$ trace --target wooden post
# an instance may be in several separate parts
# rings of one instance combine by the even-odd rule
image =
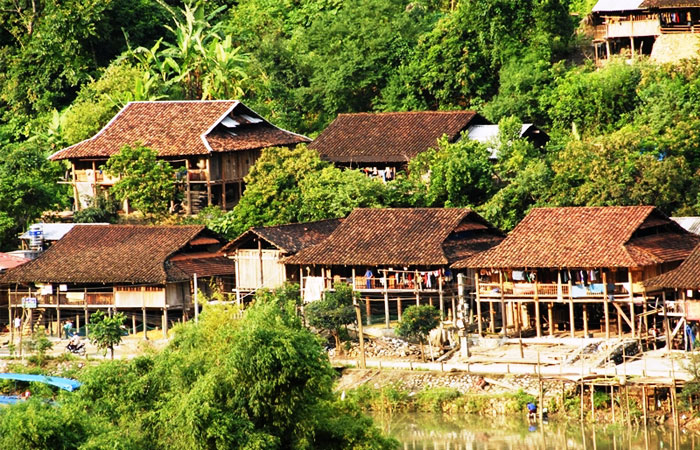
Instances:
[[[222,200],[221,205],[223,211],[227,211],[226,187],[225,167],[229,160],[229,157],[225,157],[226,153],[224,153],[219,157],[220,165],[220,176],[222,184],[221,197]]]
[[[416,306],[420,306],[419,286],[419,273],[416,269],[415,274],[415,276],[414,287],[416,299]]]
[[[591,419],[595,424],[595,412],[594,393],[595,391],[593,382],[592,384],[591,382],[590,388],[591,408]]]
[[[539,281],[536,280],[534,289],[535,311],[536,320],[535,322],[536,330],[536,334],[537,338],[542,337],[541,320],[540,315],[541,315],[538,289]]]
[[[647,413],[648,403],[647,405],[648,400],[646,391],[646,387],[642,384],[642,399],[643,413],[643,417],[645,425],[646,426],[648,418],[648,411]]]
[[[618,338],[622,338],[622,320],[621,313],[619,308],[616,308],[617,312],[617,324],[618,334]]]
[[[164,339],[167,339],[168,335],[167,336],[168,330],[168,319],[167,306],[163,308],[162,324],[163,336]]]
[[[549,337],[553,337],[554,324],[553,315],[553,302],[549,302],[548,305],[548,309],[549,333]]]
[[[570,328],[571,338],[575,337],[575,324],[573,296],[572,287],[572,282],[570,276],[568,281],[569,301],[569,306],[570,324]]]
[[[491,333],[495,333],[495,315],[493,301],[489,301],[488,304],[489,304],[489,308],[490,322],[489,329]]]
[[[189,160],[185,158],[186,177],[186,181],[185,179],[186,185],[186,206],[185,208],[187,216],[192,214],[192,204],[191,192],[190,173],[190,169]]]
[[[14,321],[12,305],[13,304],[11,292],[11,288],[8,288],[8,315],[9,319],[10,337],[10,341],[13,345],[14,343]]]
[[[634,291],[633,284],[632,271],[628,268],[629,292],[629,302],[630,300],[629,307],[630,313],[631,331],[633,339],[636,336],[635,321],[634,296],[633,291]]]
[[[71,162],[71,168],[72,184],[74,199],[74,203],[76,210],[82,210],[79,193],[77,187],[77,178],[75,166],[75,162]]]
[[[60,303],[60,284],[56,293],[56,317],[58,336],[60,340],[61,338],[62,328],[61,324]]]
[[[444,308],[443,285],[443,278],[441,273],[439,271],[438,279],[439,301],[440,315],[442,320],[444,320],[445,319]]]
[[[131,316],[132,320],[132,334],[134,334],[135,335],[137,331],[136,326],[136,314],[132,314]]]
[[[206,178],[207,200],[207,204],[208,206],[212,206],[212,198],[211,179],[211,175],[210,171],[211,171],[210,157],[207,157],[205,161],[206,163]]]
[[[584,337],[588,337],[588,320],[587,305],[585,302],[582,306],[583,319]]]
[[[366,367],[365,351],[364,346],[364,337],[362,320],[361,315],[361,309],[357,298],[353,298],[353,304],[356,314],[356,319],[358,327],[358,335],[360,351],[360,368],[365,369]],[[353,278],[353,287],[354,285],[354,276]],[[354,267],[353,272],[354,274]]]
[[[477,324],[478,332],[479,336],[483,336],[482,310],[481,299],[480,294],[479,277],[477,272],[474,276],[475,278],[475,299],[477,311]]]
[[[397,304],[397,312],[398,320],[401,321],[402,315],[402,300],[400,296],[396,298]]]
[[[368,296],[365,298],[366,314],[366,322],[367,326],[370,326],[371,324],[371,309],[370,300]]]
[[[87,339],[88,335],[88,325],[89,321],[88,306],[88,299],[87,288],[84,288],[84,308],[85,328],[85,336]]]
[[[544,403],[543,386],[541,372],[540,352],[538,350],[537,355],[537,370],[538,374],[539,396],[539,406],[538,404],[539,422],[542,423],[543,421],[543,411]]]
[[[507,317],[505,303],[504,283],[503,278],[503,272],[502,268],[499,272],[499,280],[500,290],[501,304],[502,326],[502,333],[504,336],[507,335]]]
[[[259,267],[258,288],[262,288],[264,285],[264,280],[263,269],[264,267],[263,260],[262,245],[261,238],[259,237],[257,238],[258,242],[258,251]]]
[[[147,318],[146,313],[145,286],[141,286],[142,302],[142,323],[144,336],[144,340],[148,340],[147,331]]]
[[[387,270],[384,270],[383,275],[383,284],[384,296],[385,318],[385,325],[388,330],[390,327],[390,317],[388,291],[388,287]]]
[[[667,353],[670,353],[672,348],[668,316],[668,312],[666,302],[666,292],[662,290],[662,308],[665,333],[666,337],[666,341],[667,345],[666,344]]]
[[[606,339],[610,339],[610,334],[609,311],[609,299],[608,290],[607,277],[606,273],[602,269],[602,275],[604,298],[604,305],[605,335]]]

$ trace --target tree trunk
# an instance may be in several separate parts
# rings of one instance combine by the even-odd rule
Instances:
[[[335,340],[336,351],[336,355],[338,355],[342,354],[342,350],[340,346],[340,344],[339,333],[336,331],[332,333]]]
[[[422,362],[426,362],[425,358],[424,349],[422,338],[419,338],[419,341],[421,353]]]
[[[110,345],[110,352],[111,360],[115,359],[114,358],[114,346],[112,345]]]

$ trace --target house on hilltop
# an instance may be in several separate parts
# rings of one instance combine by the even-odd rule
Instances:
[[[183,194],[183,208],[187,214],[194,214],[202,207],[215,204],[225,210],[231,209],[239,200],[245,187],[243,179],[259,156],[262,149],[277,146],[291,146],[311,141],[306,137],[276,127],[235,99],[216,101],[156,101],[130,102],[101,130],[93,137],[56,152],[49,158],[53,160],[68,160],[71,165],[70,179],[66,181],[72,185],[76,210],[89,206],[90,199],[102,193],[117,181],[102,171],[101,167],[109,157],[119,152],[124,145],[140,144],[158,151],[158,157],[170,162],[182,176]]]
[[[633,57],[637,54],[651,55],[653,59],[663,62],[678,60],[685,58],[696,58],[700,41],[696,33],[700,32],[700,0],[599,0],[593,8],[589,21],[593,28],[594,38],[593,42],[596,59],[609,59],[611,55],[626,53]]]
[[[356,209],[323,241],[300,251],[284,260],[285,265],[298,267],[304,301],[314,301],[338,282],[346,282],[365,299],[369,319],[373,310],[372,303],[383,305],[384,322],[389,328],[390,316],[401,318],[403,303],[437,303],[443,315],[455,309],[458,282],[449,269],[451,263],[488,249],[502,241],[503,234],[472,210],[463,208],[387,208],[383,209]],[[452,307],[445,307],[445,300],[451,300]]]
[[[615,321],[618,334],[628,331],[635,335],[650,328],[648,321],[657,319],[653,314],[653,294],[642,282],[677,267],[700,241],[700,237],[688,232],[651,205],[624,207],[578,207],[534,208],[498,246],[452,265],[456,269],[470,269],[475,271],[474,279],[479,333],[483,332],[483,320],[487,320],[491,333],[496,331],[497,314],[494,306],[500,304],[500,325],[504,333],[511,326],[515,331],[531,328],[541,337],[543,320],[551,337],[558,326],[567,327],[573,338],[577,329],[587,334],[591,330],[602,329],[609,338],[611,322]],[[546,315],[540,308],[545,305],[547,309]]]
[[[343,219],[330,219],[318,221],[262,227],[253,227],[223,247],[220,252],[233,261],[235,268],[235,290],[238,302],[241,298],[253,293],[260,288],[274,289],[282,286],[286,281],[299,282],[299,272],[298,267],[284,264],[283,259],[324,240],[336,229]]]
[[[32,310],[32,323],[47,323],[47,328],[60,327],[61,318],[87,322],[89,314],[97,310],[121,311],[131,317],[133,327],[138,323],[162,326],[167,331],[169,320],[187,316],[193,307],[193,278],[196,273],[199,279],[198,289],[206,292],[210,283],[216,284],[224,291],[230,291],[234,272],[233,263],[218,252],[225,241],[202,226],[186,226],[78,225],[34,260],[9,270],[0,277],[0,282],[9,296],[10,319],[23,312],[23,298],[36,298],[36,309]]]
[[[496,137],[499,128],[474,111],[422,111],[416,112],[364,113],[341,114],[308,146],[317,151],[322,159],[332,162],[337,166],[364,169],[368,174],[388,179],[394,178],[396,172],[407,168],[408,162],[424,151],[437,146],[438,139],[445,135],[450,142],[455,142],[460,139],[463,133],[470,133],[478,127],[486,127],[473,132],[481,137],[486,134],[490,137]],[[533,138],[539,146],[546,142],[547,138],[543,141],[539,138],[546,135],[532,125],[524,130],[524,137]]]

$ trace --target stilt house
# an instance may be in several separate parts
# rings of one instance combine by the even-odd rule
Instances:
[[[453,208],[389,208],[385,209],[356,209],[321,243],[307,248],[284,260],[285,265],[299,267],[299,276],[302,281],[302,291],[305,302],[321,298],[322,293],[340,282],[349,283],[365,300],[369,319],[374,311],[373,304],[383,305],[383,313],[386,326],[389,327],[391,317],[401,318],[403,304],[437,303],[444,316],[455,309],[458,282],[449,269],[451,263],[492,247],[503,240],[503,234],[471,209]]]
[[[635,335],[643,328],[648,328],[650,297],[643,281],[675,268],[687,257],[698,242],[698,237],[688,232],[651,205],[625,207],[570,207],[533,209],[499,246],[456,263],[453,268],[474,270],[475,302],[479,334],[483,332],[484,323],[495,333],[497,322],[502,332],[532,329],[541,337],[543,321],[551,337],[557,329],[568,330],[573,338],[576,330],[582,330],[586,336],[590,331],[601,330],[609,338],[613,324],[620,335],[628,331]]]
[[[654,292],[661,292],[662,306],[661,314],[665,317],[664,326],[667,340],[672,341],[678,337],[685,348],[691,348],[693,340],[697,337],[697,329],[692,331],[692,327],[685,327],[700,320],[700,244],[679,267],[671,271],[645,281],[644,284],[647,290]]]
[[[253,227],[223,247],[221,251],[224,255],[233,260],[235,267],[235,287],[236,297],[239,302],[247,296],[262,288],[274,289],[283,285],[286,281],[299,283],[299,272],[298,267],[284,264],[282,260],[310,246],[323,242],[338,226],[343,219],[330,219],[319,221],[263,227]]]
[[[182,209],[189,214],[196,214],[201,207],[215,205],[225,210],[231,209],[239,200],[245,187],[243,180],[259,156],[262,149],[277,146],[291,146],[311,141],[305,137],[276,127],[235,99],[218,101],[162,101],[130,102],[95,136],[54,153],[50,158],[54,160],[68,160],[71,165],[70,177],[65,181],[72,185],[76,210],[89,206],[92,198],[103,193],[117,181],[100,168],[109,157],[119,152],[124,145],[144,145],[157,151],[159,157],[170,162],[177,171],[183,195]]]
[[[198,288],[206,292],[210,283],[218,283],[222,291],[230,291],[234,270],[233,263],[218,252],[225,241],[202,226],[160,226],[94,225],[75,227],[36,259],[8,271],[0,277],[2,288],[8,294],[10,319],[22,313],[29,313],[33,324],[41,323],[54,331],[58,330],[61,320],[71,319],[85,323],[90,313],[99,310],[122,311],[130,317],[132,326],[146,323],[167,329],[169,321],[188,316],[193,306],[193,276],[198,275]],[[32,299],[29,307],[26,299]]]

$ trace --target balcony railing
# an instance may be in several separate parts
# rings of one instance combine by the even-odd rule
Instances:
[[[485,298],[501,298],[502,294],[506,298],[510,299],[517,298],[534,299],[536,296],[543,299],[596,298],[603,299],[605,294],[605,286],[601,283],[592,283],[587,285],[579,284],[562,284],[552,283],[504,282],[502,288],[500,283],[480,283],[478,285],[478,292],[480,297]],[[624,297],[628,298],[630,294],[629,287],[629,283],[609,283],[607,293],[616,297]],[[635,292],[641,292],[641,287],[636,285],[632,287]]]
[[[42,295],[35,292],[23,291],[25,292],[11,292],[9,295],[9,301],[12,306],[22,306],[22,299],[28,297],[33,297],[37,299],[37,305],[55,305],[59,304],[59,300],[58,295],[60,295],[60,305],[73,306],[114,306],[114,296],[113,292],[89,292],[86,294],[82,292],[74,293],[61,292],[57,294],[46,295]]]

